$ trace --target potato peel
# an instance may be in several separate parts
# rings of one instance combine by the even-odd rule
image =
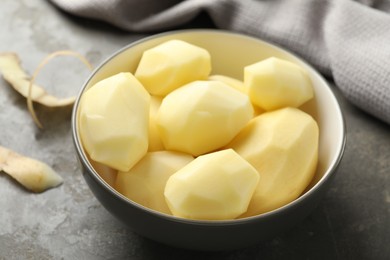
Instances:
[[[42,162],[19,154],[1,146],[0,147],[0,170],[6,173],[27,189],[33,192],[39,193],[47,190],[54,187],[58,186],[63,183],[62,177],[55,172],[51,167],[46,164]]]
[[[3,74],[3,78],[19,93],[26,98],[28,97],[30,81],[31,77],[23,70],[20,64],[20,60],[16,53],[0,53],[0,70]],[[33,84],[31,88],[31,99],[35,102],[37,102],[48,107],[61,107],[71,105],[75,102],[75,97],[60,99],[54,96],[50,95],[39,85]]]
[[[32,102],[36,102],[48,107],[66,107],[74,104],[76,97],[74,96],[66,98],[58,98],[47,93],[44,88],[34,83],[35,79],[43,67],[53,58],[59,56],[73,56],[79,58],[89,69],[93,69],[91,65],[82,55],[72,51],[65,50],[55,52],[49,55],[39,64],[32,77],[25,72],[21,66],[20,60],[17,54],[12,52],[0,53],[0,70],[3,74],[3,78],[18,92],[27,99],[27,106],[34,120],[38,127],[43,128],[35,113]]]

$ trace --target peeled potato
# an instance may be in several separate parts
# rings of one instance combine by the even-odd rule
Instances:
[[[170,215],[171,213],[165,201],[164,192],[165,185],[169,177],[184,166],[193,160],[192,156],[187,154],[168,151],[158,151],[156,152],[148,152],[130,171],[124,172],[119,171],[116,182],[115,188],[126,197],[144,206]]]
[[[267,111],[287,107],[298,107],[309,100],[313,97],[313,90],[309,76],[301,67],[291,62],[277,58],[272,57],[245,67],[244,70],[244,83],[253,104]]]
[[[162,102],[162,98],[155,96],[151,96],[150,104],[149,129],[149,142],[148,151],[150,152],[155,151],[159,151],[164,150],[164,148],[158,129],[156,119],[159,108]]]
[[[248,91],[243,82],[239,80],[228,76],[222,75],[213,75],[209,76],[208,80],[219,81],[224,83],[245,94],[247,94]],[[254,112],[254,116],[256,116],[264,112],[264,110],[257,106],[253,106]]]
[[[227,149],[198,157],[171,176],[167,182],[164,193],[169,207],[173,215],[185,218],[194,219],[212,220],[233,219],[240,215],[246,211],[250,200],[260,178],[258,172],[246,161],[231,149]]]
[[[86,150],[92,159],[118,170],[127,171],[133,166],[146,154],[148,147],[148,136],[150,96],[138,80],[130,73],[119,73],[97,83],[85,92],[81,101],[79,119],[81,139]]]
[[[318,144],[319,132],[317,124],[311,116],[300,110],[295,108],[286,108],[270,112],[267,112],[253,119],[249,123],[228,146],[233,149],[245,159],[258,171],[261,176],[261,180],[257,186],[247,211],[242,217],[252,216],[276,209],[298,198],[310,182],[314,175],[316,169],[318,154]]]
[[[117,174],[117,170],[114,169],[108,166],[95,161],[89,158],[89,161],[95,170],[106,183],[113,187],[114,187],[116,180]]]
[[[220,81],[230,86],[243,93],[247,93],[247,90],[243,82],[239,80],[228,76],[215,74],[217,75],[212,75],[208,77],[208,80]]]
[[[157,125],[165,148],[169,150],[174,150],[189,153],[196,156],[215,150],[229,143],[253,116],[253,109],[248,96],[219,81],[194,81],[172,92],[164,98],[159,110],[157,117]]]
[[[211,70],[211,62],[210,55],[207,50],[180,40],[172,40],[163,43],[144,52],[140,62],[136,70],[135,75],[139,81],[143,84],[149,93],[153,95],[164,96],[166,95],[175,89],[194,80],[206,80]]]

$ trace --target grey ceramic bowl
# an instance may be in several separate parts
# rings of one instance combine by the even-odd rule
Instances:
[[[148,238],[170,245],[178,247],[201,250],[217,250],[236,249],[252,245],[262,240],[269,239],[291,227],[310,213],[327,190],[335,173],[344,151],[346,134],[342,113],[335,97],[326,81],[311,67],[305,62],[288,52],[280,48],[253,37],[217,30],[183,30],[159,34],[132,43],[114,54],[95,70],[84,85],[75,104],[72,119],[72,129],[74,142],[85,180],[96,197],[107,210],[137,233]],[[89,162],[80,140],[78,120],[78,114],[80,99],[84,92],[98,81],[122,71],[134,72],[143,51],[170,39],[181,39],[207,49],[210,53],[212,58],[212,74],[220,74],[239,78],[243,78],[243,67],[273,55],[299,64],[308,70],[314,85],[315,99],[304,105],[302,109],[310,114],[317,120],[320,129],[319,152],[319,162],[317,171],[313,181],[302,196],[287,205],[273,211],[257,216],[235,220],[215,221],[202,221],[182,219],[151,210],[131,201],[119,193],[102,179]]]

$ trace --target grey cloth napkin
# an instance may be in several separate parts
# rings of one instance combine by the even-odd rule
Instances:
[[[185,23],[196,17],[202,11],[207,13],[218,28],[249,34],[277,44],[294,52],[305,59],[325,75],[333,77],[336,84],[342,91],[347,99],[365,111],[390,124],[390,0],[268,0],[150,0],[50,0],[61,8],[76,15],[105,21],[126,30],[136,32],[150,32],[160,30],[170,29]]]

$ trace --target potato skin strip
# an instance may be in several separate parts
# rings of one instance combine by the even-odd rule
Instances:
[[[47,190],[54,187],[58,186],[63,183],[62,177],[55,172],[51,167],[46,164],[42,162],[19,154],[1,146],[0,147],[0,172],[2,171],[10,176],[27,189],[33,192],[39,193]]]
[[[29,90],[30,76],[21,68],[20,64],[20,60],[15,53],[0,53],[0,70],[3,74],[3,78],[18,92],[23,96],[27,98]],[[46,93],[46,91],[40,86],[33,84],[32,89],[32,94],[31,96],[32,100],[48,107],[61,107],[71,105],[75,102],[75,97],[72,97],[63,99],[59,99]]]
[[[37,126],[42,129],[43,127],[35,112],[33,105],[32,92],[35,79],[44,66],[51,60],[56,57],[61,56],[72,56],[77,58],[81,61],[91,70],[92,70],[92,66],[85,57],[78,53],[70,50],[60,50],[62,51],[57,51],[50,54],[40,63],[34,72],[29,84],[28,90],[27,101],[28,110],[29,110],[32,117]],[[74,97],[73,100],[72,104],[74,103],[75,99]]]
[[[20,60],[16,53],[8,52],[0,53],[0,70],[3,74],[3,78],[18,92],[27,99],[27,104],[29,111],[38,127],[43,128],[43,127],[37,117],[32,103],[36,102],[47,107],[64,107],[73,105],[77,97],[74,96],[66,98],[58,98],[47,93],[44,88],[34,83],[35,79],[43,67],[53,58],[59,56],[73,56],[79,58],[90,70],[92,67],[85,57],[78,53],[68,50],[63,51],[58,51],[48,55],[39,65],[35,71],[32,77],[25,72],[21,66]]]

